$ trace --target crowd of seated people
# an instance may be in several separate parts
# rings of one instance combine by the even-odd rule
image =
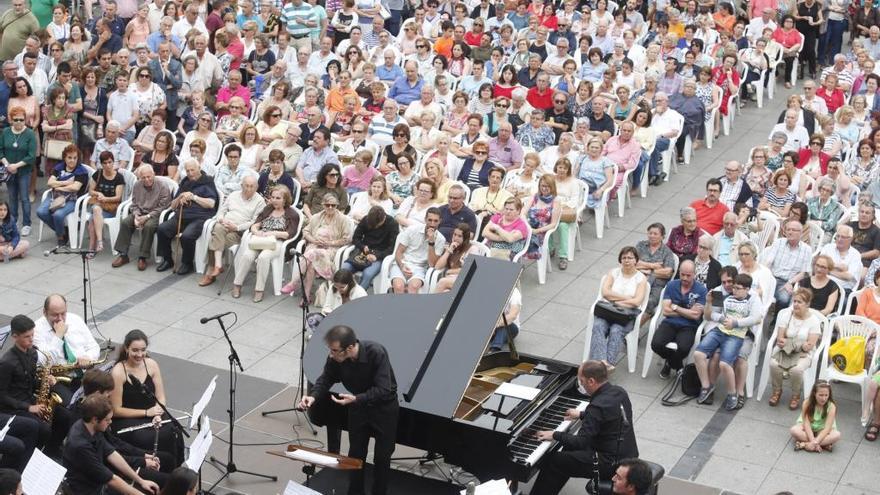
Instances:
[[[302,249],[303,288],[294,272],[280,291],[288,295],[301,289],[305,305],[321,279],[329,288],[341,267],[354,274],[357,285],[400,293],[450,290],[466,257],[484,253],[513,260],[539,260],[565,271],[576,254],[572,241],[616,199],[624,204],[644,183],[659,188],[693,151],[731,124],[736,111],[779,83],[802,79],[802,95],[789,93],[786,108],[763,142],[706,181],[705,195],[682,204],[680,225],[651,224],[645,240],[623,253],[601,289],[606,318],[595,318],[593,356],[613,367],[626,334],[646,324],[652,314],[674,319],[664,328],[692,328],[702,315],[717,325],[718,357],[708,343],[700,349],[707,365],[704,388],[710,390],[719,369],[730,378],[725,406],[743,407],[743,370],[755,336],[731,324],[733,319],[749,320],[753,299],[780,312],[800,319],[805,304],[827,316],[880,273],[880,233],[874,209],[880,205],[880,121],[876,114],[879,79],[873,72],[880,30],[868,25],[854,26],[852,47],[843,45],[840,26],[820,35],[822,25],[840,22],[836,14],[826,19],[814,3],[776,10],[750,6],[744,13],[722,1],[691,9],[690,2],[675,2],[658,11],[652,3],[509,1],[492,17],[459,2],[415,1],[412,17],[356,15],[338,5],[273,6],[252,16],[234,10],[254,7],[215,0],[200,10],[198,3],[170,1],[174,10],[149,8],[148,19],[120,17],[114,0],[106,1],[99,16],[62,8],[52,24],[15,4],[12,11],[30,28],[0,39],[4,81],[0,82],[0,159],[9,201],[0,204],[0,254],[3,262],[25,255],[32,245],[32,208],[59,244],[78,243],[80,223],[95,255],[112,250],[114,269],[128,264],[131,245],[136,242],[138,271],[156,262],[158,271],[203,272],[199,285],[210,286],[225,269],[235,272],[232,294],[237,297],[256,263],[254,302],[262,300],[266,279],[282,245]],[[703,307],[680,305],[681,295],[660,297],[671,279],[683,295],[702,285],[707,294]],[[873,290],[863,290],[854,300],[855,311],[880,320]],[[665,356],[666,375],[683,364],[681,352]],[[118,217],[118,236],[107,240],[104,229],[111,217]],[[496,344],[516,335],[515,323],[506,322]],[[226,267],[227,250],[238,245],[236,261]],[[518,319],[520,302],[511,302],[510,319]],[[614,320],[615,307],[628,317]]]

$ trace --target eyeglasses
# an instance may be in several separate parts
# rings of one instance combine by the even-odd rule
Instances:
[[[279,114],[272,114],[271,117],[276,118],[280,118],[281,116],[280,112]]]
[[[151,78],[151,75],[149,74],[143,73],[138,75],[138,78]]]
[[[488,153],[487,151],[483,150],[476,151],[475,149],[474,154],[477,155],[487,155]]]
[[[326,208],[336,208],[337,206],[337,204],[333,203],[325,203],[322,205]]]
[[[23,122],[26,120],[24,119],[16,118],[18,119],[12,119],[13,122]]]
[[[815,268],[820,268],[828,270],[830,270],[830,267],[826,265],[822,264],[817,264],[816,263]]]
[[[57,48],[52,48],[51,51],[54,52],[61,52],[64,50]]]
[[[330,353],[334,355],[338,355],[344,353],[347,348],[347,347],[339,349],[329,348]],[[323,205],[326,206],[328,205]]]
[[[810,145],[817,145],[821,146],[822,144],[822,143],[815,141],[813,142],[811,142]]]
[[[494,107],[499,108],[507,108],[510,106],[507,104],[499,103],[494,105],[496,106]]]
[[[361,133],[365,132],[365,130],[361,128],[354,128],[353,127],[352,132],[357,133]]]
[[[555,100],[554,103],[559,104],[564,104],[567,102],[564,100]]]
[[[406,137],[406,135],[402,133],[396,133],[395,132],[394,137]]]
[[[331,172],[327,174],[327,177],[338,177],[340,174],[337,172]]]

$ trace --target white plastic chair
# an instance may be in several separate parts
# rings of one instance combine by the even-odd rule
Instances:
[[[842,382],[858,384],[861,389],[862,408],[861,415],[862,427],[867,424],[872,399],[867,396],[869,380],[876,369],[876,363],[880,346],[875,346],[874,353],[868,365],[869,371],[862,370],[856,375],[844,374],[836,369],[828,358],[824,361],[820,370],[820,379],[834,380]],[[855,315],[842,315],[833,320],[834,327],[838,329],[838,338],[841,339],[852,336],[862,336],[867,340],[873,332],[875,335],[880,327],[870,319]]]
[[[679,114],[677,118],[678,123],[677,127],[678,131],[676,135],[669,139],[670,143],[666,151],[661,153],[662,170],[666,175],[664,179],[665,182],[669,181],[671,174],[671,169],[678,173],[677,163],[675,161],[674,157],[675,147],[675,143],[683,131],[684,117]]]
[[[299,218],[297,230],[292,238],[287,239],[282,242],[280,249],[276,249],[270,265],[270,270],[272,277],[274,295],[281,296],[281,291],[285,261],[285,255],[290,248],[290,245],[298,241],[301,235],[305,218],[301,211],[293,207]],[[247,246],[250,238],[252,235],[249,230],[242,237],[241,244],[231,251],[234,252],[236,257],[241,256],[242,250],[239,246]]]
[[[775,240],[778,235],[780,222],[780,217],[773,212],[765,211],[759,211],[759,217],[763,222],[763,227],[760,232],[750,233],[750,241],[755,245],[758,250],[759,256]]]
[[[88,203],[89,195],[84,193],[75,200],[75,206],[73,211],[66,216],[64,221],[67,227],[70,249],[76,249],[79,247],[81,238],[80,229],[81,219],[84,213],[88,208]],[[38,242],[42,242],[42,236],[44,224],[41,220],[38,230]],[[50,196],[52,189],[47,189],[42,195],[40,204]],[[96,170],[87,165],[82,165],[88,170],[89,181]]]
[[[793,87],[796,83],[798,74],[799,64],[799,55],[803,48],[805,39],[803,33],[798,32],[799,38],[800,38],[798,51],[795,57],[794,57],[790,81],[788,81]]]
[[[711,110],[708,119],[704,121],[704,128],[706,148],[711,150],[714,142],[715,118],[718,112],[717,107]]]
[[[734,122],[739,103],[739,92],[728,97],[727,105],[728,111],[727,115],[721,115],[722,130],[725,136],[729,135]]]
[[[760,70],[759,79],[756,80],[749,83],[755,91],[758,108],[763,108],[764,90],[764,84],[765,78],[768,72],[768,69]],[[745,81],[747,76],[750,71],[749,67],[744,64],[740,73],[741,81]],[[753,49],[746,48],[739,51],[738,57],[741,61],[748,52]]]
[[[547,231],[546,231],[540,247],[540,256],[536,261],[536,265],[538,273],[538,280],[541,285],[545,284],[547,272],[552,272],[552,261],[550,255],[550,241],[551,237],[556,231],[558,227],[558,222]],[[531,228],[529,234],[529,241],[532,235]],[[526,250],[528,247],[528,241],[526,244]],[[571,251],[571,246],[568,247]]]
[[[634,328],[626,335],[625,339],[627,350],[627,359],[628,369],[630,373],[634,373],[636,369],[637,351],[640,330],[639,323],[646,309],[650,291],[646,291],[644,299],[640,307],[640,311],[635,320]],[[585,333],[585,341],[582,361],[589,359],[593,326],[594,312],[596,305],[601,298],[601,289],[604,285],[607,274],[601,278],[599,286],[599,293],[590,308]]]
[[[610,226],[610,215],[609,211],[610,195],[612,188],[608,188],[603,193],[599,206],[594,209],[594,214],[596,226],[596,235],[598,239],[602,239],[604,234],[604,228],[607,222]],[[578,211],[580,216],[587,207],[587,196],[589,187],[584,180],[578,179],[580,183],[582,198],[582,203]],[[615,164],[612,169],[612,177],[616,179],[619,167]],[[581,220],[579,217],[579,225]],[[579,232],[575,233],[579,236]]]
[[[768,68],[769,74],[769,79],[767,91],[768,91],[768,97],[771,101],[774,99],[777,75],[777,68],[779,64],[783,63],[782,54],[782,50],[779,50],[777,56],[774,60],[770,60]]]
[[[569,237],[568,242],[569,249],[568,256],[568,261],[574,261],[574,249],[582,250],[582,245],[580,227],[584,220],[583,217],[586,207],[586,203],[588,191],[588,186],[583,180],[577,179],[579,188],[579,203],[576,209],[576,221],[569,229],[568,233]],[[605,212],[601,218],[602,225],[600,225],[600,219],[597,215],[597,238],[603,237],[599,232],[600,227],[604,227],[604,222],[607,215],[607,207]]]
[[[820,320],[821,336],[813,353],[810,367],[803,374],[803,391],[801,397],[808,398],[816,378],[818,372],[822,354],[826,351],[831,339],[832,329],[829,320],[816,310],[810,308],[810,312]],[[776,341],[778,334],[778,328],[774,328],[768,341],[762,365],[762,371],[757,393],[755,397],[757,401],[761,400],[768,384],[770,372],[770,364],[771,356],[776,346]]]
[[[120,204],[114,217],[104,219],[104,224],[108,230],[111,249],[113,247],[118,236],[121,220],[126,217],[121,216],[122,203],[129,201],[134,185],[137,181],[135,174],[127,169],[119,169],[117,172],[121,174],[125,180],[125,184],[122,201]],[[85,234],[87,230],[87,223],[91,220],[92,215],[87,206],[80,217],[79,234],[80,235],[79,244],[82,245]]]
[[[624,217],[626,207],[626,203],[629,198],[630,182],[629,184],[630,178],[635,169],[631,169],[623,171],[623,179],[617,191],[618,217]],[[616,174],[615,179],[616,181]]]

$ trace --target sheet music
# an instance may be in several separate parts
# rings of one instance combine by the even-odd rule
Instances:
[[[196,429],[198,419],[204,411],[212,397],[216,387],[217,376],[215,375],[211,380],[198,402],[194,404],[189,426],[190,429]]]
[[[311,489],[294,481],[290,480],[286,486],[283,495],[321,495],[320,492]]]
[[[22,483],[23,491],[30,495],[55,495],[65,475],[67,470],[44,454],[39,450],[34,450],[30,460],[22,474]]]
[[[315,453],[299,449],[298,450],[286,452],[286,455],[292,458],[314,464],[329,466],[336,465],[338,464],[338,459],[334,457]]]
[[[504,382],[493,392],[496,394],[517,398],[519,399],[531,401],[540,393],[539,389],[516,384],[508,382]]]
[[[475,490],[475,495],[511,495],[507,482],[503,479],[496,480],[492,480],[477,486]],[[461,495],[466,495],[466,489],[460,491]]]
[[[186,461],[186,465],[194,471],[198,471],[209,451],[213,438],[209,420],[207,416],[203,416],[201,427],[200,431],[190,446],[189,456]]]
[[[15,418],[14,414],[13,416],[9,418],[9,419],[5,425],[1,430],[0,428],[0,442],[2,442],[5,438],[5,437],[9,430],[12,422]]]

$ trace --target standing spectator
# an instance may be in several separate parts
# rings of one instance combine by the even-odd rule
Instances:
[[[2,38],[0,38],[0,60],[12,60],[23,48],[28,37],[33,33],[40,29],[40,25],[36,17],[26,6],[26,0],[12,0],[11,4],[12,8],[0,15],[0,26],[2,26]]]
[[[880,228],[875,223],[875,211],[871,203],[861,202],[858,206],[858,220],[847,223],[853,229],[853,235],[852,246],[860,253],[863,266],[868,267],[874,259],[880,258]]]
[[[35,174],[37,139],[34,131],[25,126],[26,111],[22,108],[16,106],[9,108],[9,119],[13,125],[4,128],[0,134],[0,161],[10,175],[7,184],[10,206],[9,216],[22,222],[21,235],[25,237],[30,236],[31,226],[31,202],[28,195],[28,190],[31,180],[31,174]],[[21,208],[22,215],[19,217],[19,204]]]

